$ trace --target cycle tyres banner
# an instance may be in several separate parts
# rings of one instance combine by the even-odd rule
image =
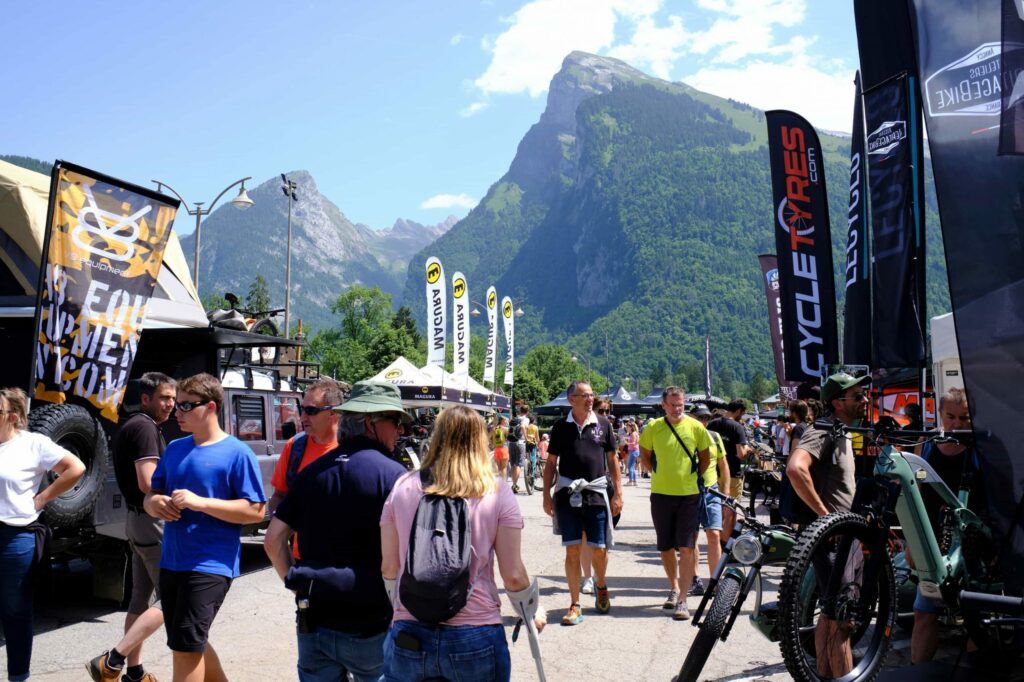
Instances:
[[[433,364],[443,368],[445,363],[447,292],[443,266],[437,257],[429,257],[425,264],[425,286],[427,309],[427,364]]]
[[[37,301],[37,340],[34,356],[32,389],[34,398],[52,403],[79,402],[110,422],[115,422],[134,360],[148,303],[155,287],[179,202],[157,193],[60,160],[53,168],[44,258]]]
[[[870,191],[871,252],[873,267],[872,298],[873,368],[888,369],[923,366],[926,357],[925,252],[924,220],[923,145],[917,62],[913,52],[909,11],[906,3],[887,0],[857,0],[854,5],[860,58],[866,137],[866,161]]]
[[[1021,208],[1024,202],[1024,158],[1013,155],[998,156],[1001,90],[1014,84],[1000,72],[1000,0],[914,0],[914,36],[921,68],[924,109],[944,240],[950,293],[963,374],[997,542],[1008,546],[1002,557],[1009,592],[1018,595],[1024,593],[1024,532],[1017,521],[1019,503],[1024,493],[1024,422],[1019,415],[1019,392],[1024,383],[1024,241],[1020,240]]]
[[[837,324],[830,233],[823,158],[817,134],[805,119],[791,111],[776,110],[766,112],[774,207],[774,218],[781,301],[785,379],[820,383],[822,367],[837,360]]]
[[[870,256],[868,230],[868,218],[867,173],[864,146],[865,139],[862,110],[860,76],[858,72],[855,79],[855,98],[851,147],[849,208],[848,213],[848,230],[843,343],[843,361],[852,364],[871,364],[872,335]]]

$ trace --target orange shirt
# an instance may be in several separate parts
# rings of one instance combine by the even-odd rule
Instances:
[[[283,495],[288,492],[287,479],[287,473],[289,465],[292,444],[296,438],[292,438],[285,444],[272,476],[271,482],[275,490]],[[306,444],[302,462],[300,461],[299,472],[327,452],[336,448],[338,444],[336,440],[324,444],[316,443],[310,436]]]

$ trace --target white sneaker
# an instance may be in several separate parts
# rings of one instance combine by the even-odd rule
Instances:
[[[581,588],[581,592],[588,595],[593,594],[595,589],[594,582],[592,578],[588,577],[584,581]]]

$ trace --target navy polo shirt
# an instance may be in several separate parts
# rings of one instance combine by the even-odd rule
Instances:
[[[549,453],[558,456],[557,468],[559,475],[574,480],[582,478],[591,481],[607,474],[607,453],[616,451],[616,442],[614,433],[607,418],[591,413],[591,418],[580,428],[573,419],[571,411],[566,418],[556,423],[550,432]],[[604,505],[604,500],[598,492],[584,491],[583,495],[584,503],[588,505]],[[568,497],[568,490],[560,490],[556,497]]]

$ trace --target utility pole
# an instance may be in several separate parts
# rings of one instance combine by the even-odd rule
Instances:
[[[296,186],[295,182],[288,180],[284,173],[280,175],[283,183],[282,190],[288,199],[287,245],[286,250],[286,283],[284,321],[284,337],[289,339],[290,325],[290,307],[291,261],[292,231],[292,205],[293,201],[297,201]]]

